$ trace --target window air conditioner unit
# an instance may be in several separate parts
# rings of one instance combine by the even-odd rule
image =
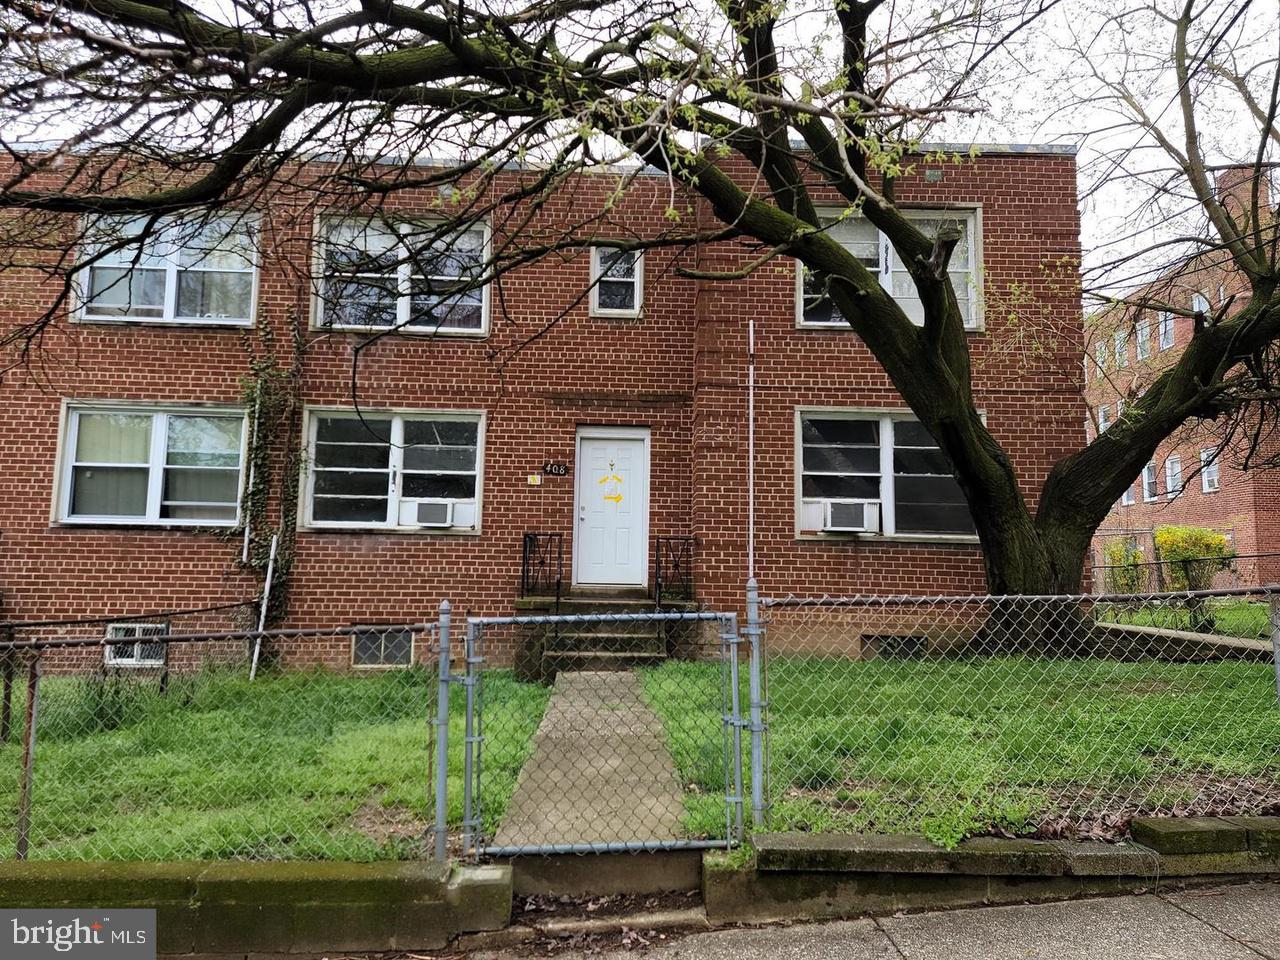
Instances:
[[[880,506],[879,501],[826,501],[823,531],[828,532],[879,532]]]
[[[453,526],[453,501],[438,499],[416,499],[412,500],[402,500],[400,506],[400,522],[402,526],[410,526],[444,528]]]

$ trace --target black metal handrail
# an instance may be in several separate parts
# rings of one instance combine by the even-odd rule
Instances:
[[[657,536],[655,540],[654,569],[654,583],[655,605],[661,607],[664,601],[692,601],[694,597],[694,578],[693,571],[696,536]]]
[[[563,578],[563,534],[556,532],[526,532],[523,536],[521,582],[521,596],[554,596],[558,607],[561,597]]]

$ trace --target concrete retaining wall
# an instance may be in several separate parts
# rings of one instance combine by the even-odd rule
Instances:
[[[50,908],[79,907],[141,907],[157,909],[158,952],[167,955],[202,954],[238,955],[435,949],[442,947],[460,933],[498,929],[509,923],[513,891],[509,866],[449,867],[433,863],[260,863],[0,862],[0,906]]]

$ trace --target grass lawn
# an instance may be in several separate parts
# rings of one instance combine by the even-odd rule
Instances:
[[[363,860],[422,855],[432,807],[428,768],[435,675],[415,669],[353,676],[319,672],[271,673],[251,684],[242,675],[209,671],[174,679],[163,697],[153,683],[132,682],[114,690],[76,679],[53,676],[42,679],[31,837],[32,859],[104,859],[321,858]],[[505,808],[549,696],[546,688],[516,682],[508,671],[488,671],[483,686],[487,739],[484,745],[485,819],[491,827]],[[15,742],[0,747],[0,857],[12,858],[21,746]],[[460,688],[451,700],[451,770],[462,771],[464,711]],[[461,774],[450,779],[449,821],[461,821]]]
[[[1195,615],[1182,603],[1159,606],[1145,604],[1136,608],[1129,608],[1122,605],[1100,605],[1094,610],[1097,621],[1214,633],[1226,636],[1266,640],[1270,635],[1268,604],[1256,601],[1220,599],[1207,604]]]
[[[1144,810],[1196,809],[1221,803],[1280,804],[1280,716],[1272,665],[1235,662],[1192,664],[1015,658],[905,661],[775,657],[768,671],[771,829],[922,833],[945,845],[994,828],[1024,834],[1063,814],[1086,820]],[[664,722],[677,766],[688,785],[686,827],[694,836],[723,830],[723,776],[718,744],[705,733],[720,730],[719,664],[672,662],[645,672],[645,691]],[[715,696],[690,695],[709,688]]]

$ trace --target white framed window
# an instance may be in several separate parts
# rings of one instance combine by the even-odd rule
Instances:
[[[1209,299],[1205,294],[1198,292],[1193,295],[1191,299],[1191,309],[1193,313],[1199,313],[1203,314],[1208,318],[1211,313],[1212,309]]]
[[[1220,477],[1218,455],[1218,451],[1212,448],[1201,450],[1199,455],[1201,468],[1200,473],[1202,492],[1207,493],[1217,492],[1220,488]]]
[[[1126,488],[1121,497],[1120,502],[1121,506],[1129,506],[1134,505],[1136,501],[1133,484],[1129,484]]]
[[[1118,369],[1128,365],[1128,331],[1124,327],[1114,332],[1113,339],[1115,365]]]
[[[413,662],[414,638],[412,630],[405,628],[385,628],[374,625],[352,635],[352,665],[359,668],[409,667]]]
[[[1142,314],[1137,319],[1135,325],[1135,358],[1140,361],[1148,359],[1151,355],[1150,332],[1150,321],[1146,315]]]
[[[1156,463],[1150,462],[1144,466],[1141,479],[1143,499],[1146,503],[1154,501],[1158,498],[1158,473]]]
[[[840,531],[882,535],[973,536],[975,529],[969,508],[946,457],[927,430],[909,415],[845,410],[797,410],[796,433],[796,483],[798,532],[802,534]]]
[[[605,245],[591,246],[591,281],[590,308],[591,314],[597,316],[634,318],[640,315],[643,304],[643,252],[638,250],[625,250]]]
[[[478,226],[457,231],[439,223],[423,221],[385,221],[327,217],[321,221],[315,314],[317,326],[327,329],[484,335],[488,328],[489,297],[488,284],[481,284],[488,252],[487,228]]]
[[[86,222],[77,277],[77,319],[88,321],[246,326],[252,324],[256,292],[258,219],[244,214],[224,214],[193,220],[173,217],[161,219],[148,230],[149,218],[105,216]]]
[[[1158,332],[1158,349],[1163,351],[1174,346],[1174,317],[1172,313],[1163,311],[1158,314],[1157,326]]]
[[[1109,426],[1109,407],[1106,405],[1100,405],[1097,409],[1097,416],[1098,430],[1099,434],[1105,432]]]
[[[112,623],[107,625],[106,638],[109,642],[104,649],[104,662],[107,666],[140,668],[165,666],[167,644],[148,639],[167,636],[169,629],[166,623]]]
[[[1166,458],[1165,467],[1166,496],[1171,499],[1178,495],[1182,490],[1183,486],[1182,479],[1182,468],[1181,459],[1178,454],[1172,454]]]
[[[829,235],[864,264],[878,278],[880,285],[890,293],[911,321],[919,325],[923,323],[923,307],[913,282],[889,240],[860,214],[840,219],[841,214],[832,210],[823,216]],[[977,209],[933,210],[904,209],[900,211],[928,236],[934,236],[944,224],[958,225],[963,234],[953,251],[948,271],[966,329],[978,329],[981,324],[980,270],[981,266],[980,214]],[[797,326],[818,328],[848,326],[827,293],[805,267],[797,261]]]
[[[1095,378],[1100,380],[1103,376],[1107,365],[1108,352],[1107,345],[1104,341],[1100,340],[1095,344]]]
[[[417,411],[389,413],[371,412],[358,417],[353,411],[308,410],[310,468],[306,487],[305,526],[316,528],[351,529],[386,529],[447,532],[478,530],[483,456],[483,414],[478,412]]]
[[[57,519],[66,523],[208,526],[233,526],[238,523],[246,431],[244,412],[206,408],[149,409],[131,406],[69,407]]]

